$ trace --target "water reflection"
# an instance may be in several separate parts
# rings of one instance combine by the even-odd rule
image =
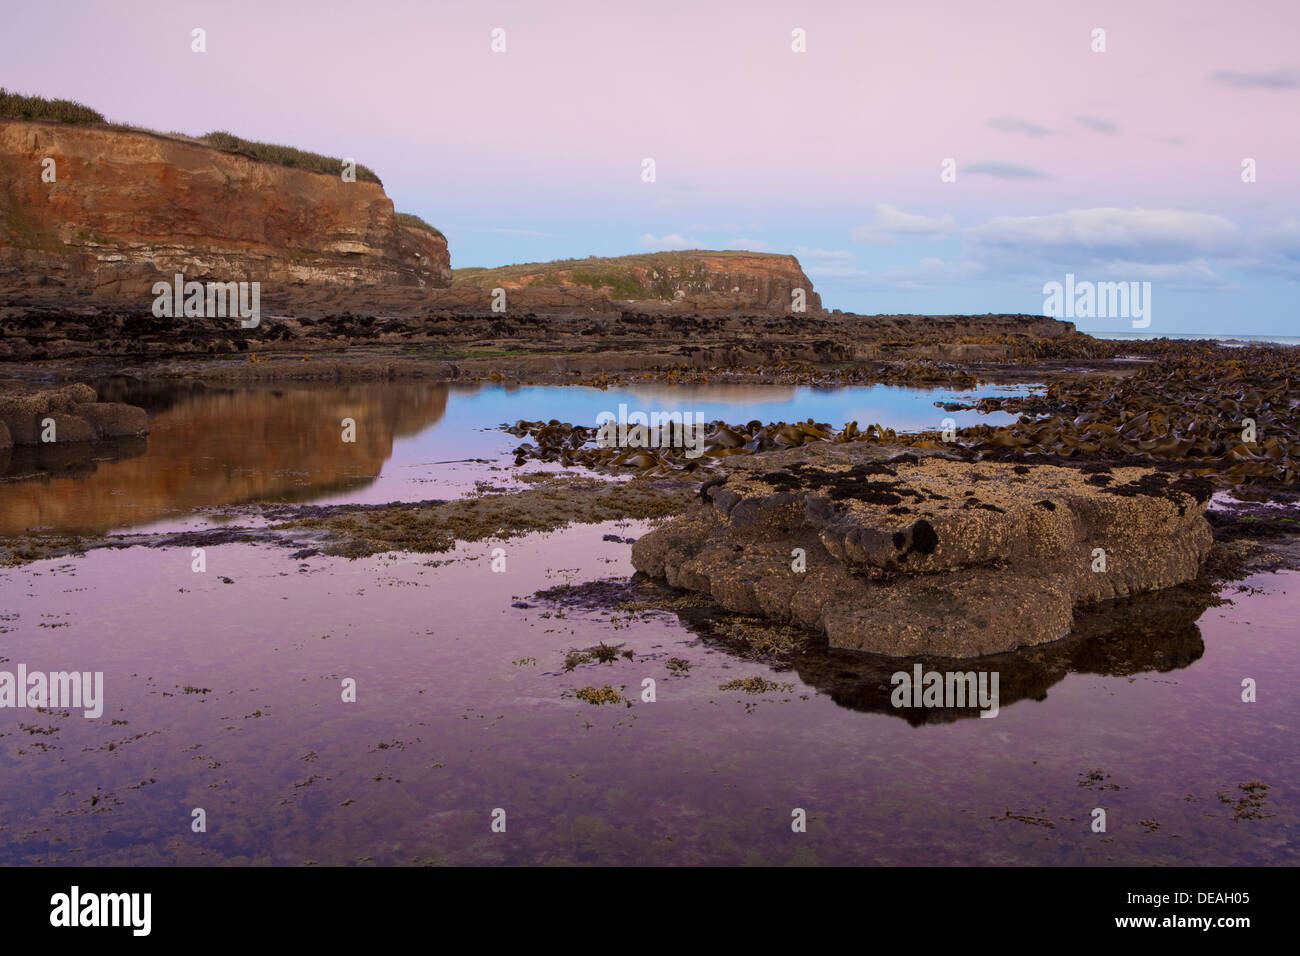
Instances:
[[[103,389],[104,399],[142,405],[150,412],[149,437],[135,441],[17,448],[9,460],[0,497],[0,534],[14,534],[30,528],[96,533],[136,526],[202,508],[261,500],[296,501],[364,486],[376,479],[392,453],[395,440],[438,423],[447,409],[448,386],[380,384],[229,389],[197,386],[135,386],[120,381]],[[343,419],[355,421],[355,442],[343,441]]]
[[[610,390],[570,387],[371,383],[363,384],[297,383],[269,386],[213,387],[194,382],[145,382],[120,375],[93,383],[103,400],[141,406],[150,414],[147,439],[16,448],[0,464],[0,536],[37,528],[62,533],[103,533],[191,515],[196,510],[258,501],[368,504],[463,496],[477,481],[510,473],[509,453],[519,440],[497,429],[502,423],[539,418],[594,424],[602,410],[615,413],[621,403],[634,410],[691,411],[709,420],[824,421],[838,428],[852,420],[906,430],[938,427],[942,418],[953,417],[959,425],[1012,421],[1012,415],[939,411],[935,401],[970,400],[978,393],[876,386],[829,390],[778,386],[668,386],[655,384]],[[343,442],[342,421],[355,421],[355,443]]]
[[[895,686],[890,677],[899,671],[911,674],[918,663],[924,672],[999,673],[999,706],[1003,709],[1023,699],[1045,700],[1051,687],[1073,672],[1122,677],[1147,672],[1165,673],[1189,667],[1203,656],[1205,647],[1197,621],[1214,600],[1209,592],[1187,586],[1100,603],[1077,613],[1071,634],[1063,640],[1018,651],[969,659],[926,657],[897,658],[830,648],[824,638],[793,660],[793,669],[803,683],[824,693],[837,704],[850,710],[893,715],[915,726],[980,717],[979,707],[895,707],[890,700]],[[722,635],[715,624],[719,612],[711,607],[677,612],[683,623],[709,645],[744,657],[749,647]],[[593,594],[605,593],[607,586],[602,582],[590,586]],[[656,590],[660,585],[641,585]]]

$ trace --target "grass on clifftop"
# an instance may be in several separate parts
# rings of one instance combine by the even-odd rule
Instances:
[[[343,160],[297,149],[292,147],[247,140],[224,131],[213,131],[198,138],[200,142],[225,150],[235,152],[253,159],[293,168],[339,176],[343,167]],[[383,185],[378,176],[367,167],[357,163],[355,168],[357,180]]]
[[[445,239],[445,235],[438,229],[414,214],[402,213],[396,213],[396,220],[398,225],[424,230],[429,232],[440,238]]]
[[[57,122],[75,125],[95,126],[128,132],[146,133],[170,139],[205,145],[237,153],[258,161],[337,176],[342,172],[343,160],[286,146],[247,140],[224,131],[214,131],[197,138],[178,133],[163,133],[126,124],[110,123],[100,112],[77,102],[16,93],[0,88],[0,118]],[[356,164],[357,180],[383,185],[378,176],[366,166]]]
[[[500,283],[517,282],[529,278],[528,287],[556,287],[568,284],[608,290],[614,299],[672,299],[676,288],[682,283],[707,280],[708,272],[700,259],[754,258],[793,259],[787,254],[734,251],[691,250],[636,254],[619,257],[594,257],[538,263],[524,263],[493,268],[469,267],[453,270],[453,284],[490,288]]]
[[[33,120],[46,120],[71,124],[107,124],[105,117],[96,110],[74,101],[59,99],[48,99],[40,96],[19,94],[0,87],[0,117]]]

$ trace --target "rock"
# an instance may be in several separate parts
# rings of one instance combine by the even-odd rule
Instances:
[[[147,414],[143,409],[120,403],[99,403],[94,389],[83,383],[75,383],[60,388],[0,395],[0,446],[49,444],[43,441],[46,419],[53,420],[55,444],[86,442],[106,438],[141,436],[147,431]]]
[[[881,462],[878,450],[843,444],[730,460],[726,482],[706,489],[707,502],[692,513],[646,535],[633,546],[632,562],[639,571],[678,587],[706,594],[727,609],[824,632],[831,646],[891,655],[980,656],[1056,640],[1070,633],[1075,607],[1176,585],[1194,578],[1211,545],[1211,530],[1203,515],[1210,488],[1202,479],[1179,479],[1145,468],[1117,468],[1102,475],[1068,467],[954,461],[939,457]],[[803,549],[806,569],[795,571],[796,549]]]
[[[455,290],[506,288],[508,300],[535,306],[559,304],[554,297],[575,294],[587,297],[595,295],[654,311],[714,313],[756,310],[784,315],[792,313],[794,289],[804,290],[804,313],[821,313],[821,300],[795,256],[783,254],[702,250],[686,252],[680,251],[514,265],[495,269],[465,269],[455,275]]]
[[[173,134],[2,118],[0,122],[0,189],[14,220],[24,223],[22,242],[12,242],[0,227],[0,269],[15,268],[17,287],[28,277],[54,276],[64,301],[73,289],[106,300],[149,307],[155,280],[171,281],[175,272],[197,281],[260,281],[265,308],[298,287],[363,294],[366,289],[401,287],[417,292],[451,285],[448,245],[441,234],[401,222],[380,184],[266,162]],[[24,172],[49,156],[59,157],[57,189]]]
[[[100,437],[94,425],[86,419],[77,415],[60,412],[49,412],[36,422],[41,433],[45,430],[45,422],[52,421],[55,443],[62,444],[93,441]]]
[[[147,415],[143,409],[137,407],[119,403],[103,403],[95,402],[74,405],[77,414],[91,423],[97,433],[97,437],[111,438],[143,435],[147,430]]]

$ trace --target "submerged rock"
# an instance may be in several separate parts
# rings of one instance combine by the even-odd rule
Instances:
[[[1056,640],[1069,634],[1075,607],[1179,584],[1194,578],[1213,541],[1204,511],[1211,490],[1208,481],[1173,477],[1144,468],[1069,467],[954,461],[943,457],[879,459],[880,450],[856,445],[821,445],[734,461],[725,480],[708,484],[699,508],[638,540],[631,551],[636,569],[676,587],[706,594],[727,609],[825,632],[831,646],[892,655],[980,656]]]

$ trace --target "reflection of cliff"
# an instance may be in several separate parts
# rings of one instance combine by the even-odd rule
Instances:
[[[391,454],[394,438],[413,434],[439,421],[446,411],[447,386],[367,384],[363,385],[239,390],[181,388],[175,404],[155,395],[151,415],[145,453],[125,460],[83,460],[76,468],[31,457],[14,462],[0,491],[0,534],[13,534],[29,528],[94,532],[139,525],[199,508],[262,500],[309,500],[325,492],[369,484]],[[342,419],[355,420],[355,444],[342,441]]]
[[[899,671],[912,672],[913,665],[921,662],[924,671],[999,672],[999,706],[1003,708],[1023,699],[1044,700],[1050,687],[1072,672],[1119,676],[1151,671],[1163,673],[1190,666],[1205,653],[1197,621],[1208,605],[1209,595],[1187,586],[1099,604],[1077,616],[1071,636],[1054,643],[976,659],[894,658],[828,648],[823,643],[794,660],[795,671],[804,682],[829,695],[838,705],[854,710],[891,714],[916,725],[979,717],[978,708],[895,708],[891,703],[891,675]],[[718,643],[705,620],[686,620],[686,624],[711,643]]]
[[[660,402],[666,409],[685,409],[691,402],[736,405],[750,405],[777,402],[789,402],[795,397],[797,389],[791,386],[771,385],[748,386],[744,385],[643,385],[638,383],[633,389],[639,398]]]

